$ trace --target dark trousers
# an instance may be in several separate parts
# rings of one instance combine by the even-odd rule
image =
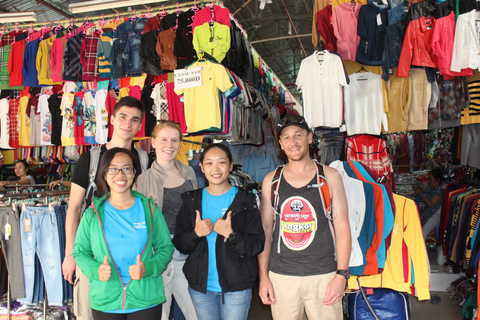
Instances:
[[[125,314],[111,313],[107,313],[92,309],[92,313],[94,320],[157,320],[161,319],[162,305],[160,304],[157,306],[131,313]]]

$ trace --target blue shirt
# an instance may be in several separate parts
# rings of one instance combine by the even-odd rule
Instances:
[[[226,214],[229,207],[233,201],[238,190],[238,188],[233,186],[226,193],[217,196],[209,194],[206,188],[203,189],[202,194],[202,220],[210,218],[214,225],[219,217],[223,217]],[[208,248],[208,270],[207,291],[220,292],[222,291],[219,282],[216,259],[216,250],[215,246],[217,237],[218,234],[213,230],[212,233],[207,236]]]
[[[131,278],[129,274],[129,267],[136,264],[137,255],[141,255],[148,240],[148,234],[143,205],[140,198],[135,197],[135,201],[133,206],[124,210],[120,210],[113,207],[107,199],[105,204],[104,217],[104,230],[106,239],[111,255],[120,275],[124,286],[126,286]],[[141,309],[129,309],[127,310],[115,310],[107,311],[110,313],[132,313]],[[112,273],[115,272],[113,265],[112,267]],[[102,262],[104,257],[99,258]]]

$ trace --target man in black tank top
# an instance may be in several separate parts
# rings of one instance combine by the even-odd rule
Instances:
[[[351,248],[351,240],[346,198],[341,177],[335,169],[324,165],[324,173],[328,186],[331,206],[324,209],[324,204],[329,202],[322,199],[317,176],[317,164],[310,158],[309,147],[314,138],[302,116],[287,115],[281,120],[278,130],[279,144],[289,160],[278,181],[276,208],[272,207],[271,191],[274,172],[270,172],[265,178],[262,185],[262,197],[260,210],[266,239],[264,251],[258,256],[260,284],[260,296],[264,304],[271,305],[273,320],[302,320],[305,314],[310,319],[343,319],[342,300],[349,275],[348,266]],[[333,223],[334,233],[330,231],[329,220]]]

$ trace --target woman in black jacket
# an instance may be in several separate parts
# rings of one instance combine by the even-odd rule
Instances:
[[[221,144],[212,144],[205,149],[200,158],[200,164],[208,183],[207,187],[182,194],[183,203],[176,221],[176,230],[173,242],[176,248],[181,252],[189,255],[183,269],[189,284],[189,290],[199,320],[214,320],[218,319],[241,320],[247,319],[253,287],[257,276],[257,266],[256,255],[263,251],[265,238],[255,196],[242,189],[230,185],[228,177],[233,165],[232,156],[228,148]]]

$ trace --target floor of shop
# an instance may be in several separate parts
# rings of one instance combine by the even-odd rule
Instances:
[[[411,297],[411,320],[460,320],[464,318],[461,313],[462,307],[452,303],[452,300],[447,292],[431,292],[431,294],[436,294],[441,297],[441,301],[437,304],[432,304],[430,300],[422,301],[418,301],[418,299]],[[249,314],[248,320],[270,320],[272,319],[269,306],[263,305],[258,297],[252,300],[252,305]]]

